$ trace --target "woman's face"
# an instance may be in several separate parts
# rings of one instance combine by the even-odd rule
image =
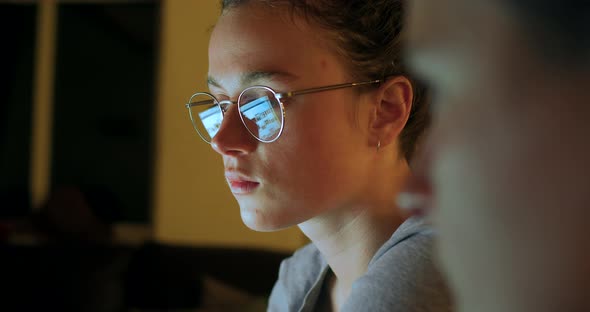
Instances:
[[[430,186],[423,189],[433,189],[430,199],[434,205],[433,218],[440,234],[439,244],[443,262],[459,295],[459,300],[487,306],[486,298],[491,299],[491,306],[520,302],[544,302],[538,298],[549,296],[558,302],[557,295],[573,295],[565,291],[545,287],[549,285],[572,285],[579,275],[576,271],[587,267],[580,256],[589,250],[587,242],[589,167],[587,90],[572,84],[572,75],[558,76],[551,65],[539,59],[521,31],[523,27],[494,1],[460,1],[414,1],[410,13],[410,53],[416,69],[434,86],[435,94],[432,134],[426,148],[428,161],[421,164]]]
[[[362,126],[369,117],[369,105],[356,104],[364,98],[354,89],[342,89],[293,97],[285,100],[285,121],[283,133],[277,141],[270,143],[260,143],[244,128],[235,105],[226,113],[220,130],[213,139],[212,146],[223,158],[226,177],[231,190],[238,202],[244,223],[253,230],[268,231],[284,228],[337,209],[352,205],[358,201],[367,181],[365,169],[371,162],[366,132]],[[339,58],[327,46],[331,43],[324,38],[321,30],[296,16],[292,16],[254,4],[249,4],[227,10],[220,18],[212,34],[209,47],[209,86],[211,93],[221,100],[228,99],[236,100],[241,91],[250,86],[257,85],[269,86],[278,92],[284,92],[346,82],[350,80]]]

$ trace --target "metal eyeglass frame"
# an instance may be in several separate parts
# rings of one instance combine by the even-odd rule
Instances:
[[[280,93],[278,93],[270,87],[259,85],[252,86],[245,89],[239,94],[237,101],[226,100],[220,101],[214,96],[207,92],[198,92],[192,95],[185,107],[189,110],[189,116],[195,130],[204,141],[211,144],[211,142],[204,138],[203,134],[201,134],[196,125],[190,110],[192,107],[202,105],[210,105],[210,100],[204,101],[192,102],[192,100],[195,96],[202,95],[206,95],[211,97],[222,113],[222,121],[227,109],[222,108],[222,105],[239,104],[243,94],[248,91],[255,88],[262,88],[272,93],[275,98],[280,105],[281,111],[281,126],[278,134],[271,140],[263,140],[259,138],[249,129],[244,120],[242,112],[238,109],[239,116],[244,126],[247,130],[254,138],[263,143],[271,143],[277,140],[281,135],[283,131],[285,122],[285,110],[283,102],[280,100],[287,98],[307,94],[346,88],[362,86],[382,83],[385,79],[379,79],[363,82],[345,83],[304,89]]]

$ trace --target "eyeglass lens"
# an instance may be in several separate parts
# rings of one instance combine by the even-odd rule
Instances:
[[[283,121],[282,109],[280,104],[270,89],[259,87],[247,88],[241,95],[238,104],[243,124],[252,135],[259,140],[265,142],[270,142],[275,140],[281,133]],[[193,105],[190,109],[191,119],[195,128],[204,140],[208,142],[217,134],[221,125],[223,118],[223,114],[221,108],[216,104],[215,99],[206,94],[198,94],[191,99],[191,103],[198,103],[201,105]]]

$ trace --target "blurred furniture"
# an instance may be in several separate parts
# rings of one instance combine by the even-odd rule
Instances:
[[[222,311],[245,311],[248,299],[264,304],[277,277],[280,261],[289,254],[271,251],[236,248],[194,247],[171,246],[151,242],[138,247],[83,243],[53,243],[38,245],[20,245],[0,243],[0,274],[1,278],[0,311],[203,311],[207,310]]]

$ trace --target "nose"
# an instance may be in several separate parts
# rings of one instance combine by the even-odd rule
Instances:
[[[231,105],[225,113],[219,130],[212,139],[211,144],[214,150],[223,156],[237,156],[249,154],[255,150],[258,144],[258,142],[248,131],[243,124],[239,114],[237,105]]]

